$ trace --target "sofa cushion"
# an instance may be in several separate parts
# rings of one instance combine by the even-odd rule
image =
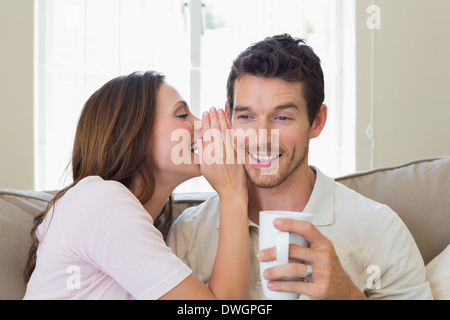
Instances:
[[[389,206],[398,213],[411,232],[418,246],[426,264],[446,248],[450,242],[450,156],[441,158],[424,159],[393,167],[359,173],[336,179],[337,181],[374,200]]]
[[[32,227],[34,217],[46,208],[48,202],[52,199],[53,195],[43,192],[0,189],[0,285],[0,300],[13,299],[22,299],[24,295],[26,286],[23,274],[31,241],[30,231]]]
[[[426,267],[427,277],[427,281],[429,281],[433,294],[434,298],[437,300],[450,300],[450,244],[446,249],[431,261]]]

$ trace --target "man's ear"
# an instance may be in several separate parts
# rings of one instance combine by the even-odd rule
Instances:
[[[225,114],[230,125],[232,124],[231,118],[231,114],[230,109],[227,101],[225,104]]]
[[[327,112],[328,112],[326,104],[322,104],[318,113],[311,127],[310,135],[310,139],[318,137],[321,133],[326,123],[327,117]]]

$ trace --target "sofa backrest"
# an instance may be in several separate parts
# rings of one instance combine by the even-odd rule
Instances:
[[[426,264],[447,247],[450,243],[450,157],[441,157],[443,158],[424,159],[393,167],[358,173],[336,179],[339,182],[369,198],[389,206],[399,215],[408,227],[416,242]]]

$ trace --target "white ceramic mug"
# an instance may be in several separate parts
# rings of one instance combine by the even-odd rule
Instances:
[[[309,243],[301,236],[295,233],[283,232],[275,228],[273,223],[276,218],[287,218],[312,222],[312,214],[300,212],[284,211],[261,211],[259,219],[259,250],[275,247],[277,258],[275,261],[265,262],[260,262],[260,272],[263,290],[264,294],[267,299],[278,300],[294,300],[299,299],[300,294],[283,292],[279,292],[273,291],[267,288],[267,280],[264,280],[263,273],[267,268],[271,268],[275,266],[282,265],[292,262],[299,262],[289,259],[289,244],[295,244],[303,246],[309,246]]]

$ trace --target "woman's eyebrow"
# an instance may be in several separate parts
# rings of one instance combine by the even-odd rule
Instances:
[[[188,106],[186,102],[182,100],[178,101],[176,104],[175,102],[174,108],[177,110],[183,108],[188,108]]]

